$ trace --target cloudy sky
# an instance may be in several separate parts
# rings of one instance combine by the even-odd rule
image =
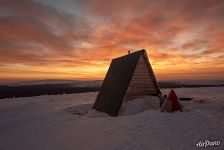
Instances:
[[[112,58],[127,54],[127,50],[147,49],[148,55],[155,73],[159,80],[192,79],[223,79],[224,69],[224,0],[113,0],[16,0],[0,0],[0,81],[17,80],[50,79],[103,79],[108,68]]]

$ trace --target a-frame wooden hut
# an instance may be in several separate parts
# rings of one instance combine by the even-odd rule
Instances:
[[[121,57],[113,59],[110,66],[98,95],[94,104],[93,109],[99,111],[104,112],[112,116],[117,116],[123,102],[132,100],[138,98],[151,95],[156,96],[161,96],[161,92],[157,82],[153,71],[147,56],[146,50],[142,49],[144,50],[137,51]],[[158,104],[159,106],[159,99]]]

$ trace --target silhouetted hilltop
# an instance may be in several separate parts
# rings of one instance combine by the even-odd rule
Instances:
[[[27,97],[45,95],[69,94],[73,93],[96,92],[100,89],[102,82],[102,80],[89,81],[69,80],[41,80],[39,81],[33,81],[19,82],[1,85],[0,86],[0,99],[4,98],[21,97]],[[189,88],[196,87],[194,88],[201,87],[213,87],[224,86],[224,80],[208,81],[189,81],[185,80],[183,81],[164,81],[158,82],[160,88]]]

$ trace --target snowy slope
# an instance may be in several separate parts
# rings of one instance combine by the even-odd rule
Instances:
[[[115,117],[110,117],[99,112],[91,111],[92,104],[96,97],[97,93],[74,94],[50,96],[42,96],[26,98],[4,99],[0,101],[0,150],[86,150],[90,149],[95,150],[173,150],[188,150],[197,149],[196,145],[198,142],[207,140],[212,141],[218,140],[222,142],[219,146],[207,147],[206,149],[224,150],[224,87],[211,87],[209,88],[185,88],[175,89],[178,96],[191,97],[196,98],[192,101],[188,102],[183,102],[185,108],[184,112],[166,113],[162,113],[157,110],[148,110],[134,115]],[[167,93],[169,90],[163,90],[163,93]]]

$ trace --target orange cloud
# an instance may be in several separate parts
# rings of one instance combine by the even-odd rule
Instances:
[[[127,54],[127,50],[147,49],[152,64],[159,79],[223,79],[222,73],[224,73],[223,64],[223,36],[224,32],[223,25],[223,15],[224,5],[223,1],[217,0],[212,1],[208,0],[197,0],[199,1],[187,0],[160,1],[154,0],[109,1],[99,0],[95,1],[89,0],[83,2],[79,14],[84,14],[81,16],[66,12],[65,8],[58,9],[60,6],[55,7],[47,5],[44,1],[21,1],[17,0],[13,1],[3,0],[0,3],[0,69],[1,73],[0,80],[15,80],[56,78],[59,79],[103,79],[112,59],[119,56]]]

